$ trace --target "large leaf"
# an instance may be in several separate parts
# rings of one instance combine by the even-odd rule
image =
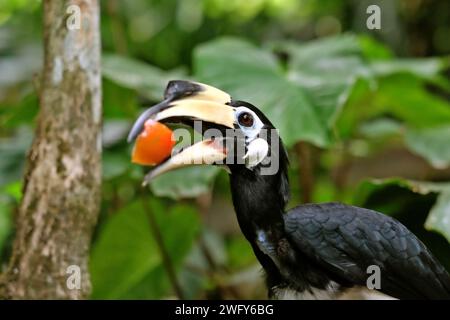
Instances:
[[[440,233],[446,237],[450,243],[450,185],[440,193],[435,204],[430,212],[425,224],[425,227],[430,230],[434,230]]]
[[[358,78],[362,78],[371,79],[371,72],[364,60],[358,39],[352,35],[341,35],[341,36],[325,38],[301,44],[288,43],[284,45],[279,45],[281,49],[288,53],[289,57],[289,77],[297,83],[311,95],[314,105],[318,110],[323,121],[330,127],[333,125],[335,115],[341,106],[346,102],[351,90]]]
[[[125,141],[128,133],[132,124],[128,120],[114,119],[115,120],[110,119],[103,122],[102,135],[102,144],[103,148],[107,148],[115,145]]]
[[[348,56],[361,53],[360,45],[356,36],[349,34],[344,34],[344,35],[322,38],[304,43],[290,42],[278,42],[275,47],[279,49],[285,50],[292,55],[294,68],[297,64],[302,65],[306,62],[310,62],[317,58],[343,56]]]
[[[277,49],[285,52],[289,55],[288,65],[290,78],[306,90],[311,97],[315,108],[319,110],[320,117],[331,129],[340,117],[346,117],[347,109],[350,104],[357,114],[366,115],[374,115],[386,112],[392,113],[416,126],[427,126],[447,121],[450,110],[449,105],[423,89],[425,80],[441,84],[446,84],[440,77],[440,73],[449,62],[444,58],[410,59],[392,59],[389,51],[380,44],[367,37],[356,37],[352,35],[342,35],[333,37],[320,39],[301,44],[291,42],[278,44]],[[363,117],[357,115],[355,125]],[[354,100],[355,90],[360,99]],[[371,54],[370,50],[378,51],[375,55]],[[426,107],[428,112],[423,113]],[[345,105],[346,110],[342,111]]]
[[[369,61],[379,61],[392,59],[394,55],[391,49],[387,45],[376,40],[372,37],[366,34],[358,35],[358,41],[363,57]]]
[[[385,76],[394,74],[399,73],[410,73],[415,75],[421,78],[426,79],[433,80],[448,64],[447,60],[440,58],[416,58],[414,59],[400,59],[372,62],[371,67],[372,71],[378,76]]]
[[[409,125],[416,128],[425,128],[435,126],[450,124],[450,105],[448,101],[442,99],[426,90],[423,81],[418,77],[411,73],[400,73],[384,77],[379,80],[378,89],[374,96],[373,105],[376,110],[381,113],[389,113],[404,121]]]
[[[379,111],[373,107],[374,93],[367,80],[358,78],[351,89],[346,100],[336,113],[334,114],[335,120],[335,131],[341,139],[347,139],[351,137],[358,125],[363,123],[363,121],[374,117]]]
[[[376,87],[372,88],[367,81],[359,79],[353,88],[349,97],[336,118],[336,127],[340,137],[348,138],[365,121],[388,115],[400,121],[408,130],[423,129],[450,125],[450,104],[446,101],[432,94],[425,89],[424,82],[418,77],[411,73],[400,73],[378,78]]]
[[[422,129],[412,129],[407,131],[405,139],[406,143],[409,148],[429,161],[435,168],[447,168],[450,164],[450,121],[449,125]]]
[[[422,195],[427,195],[432,193],[438,195],[436,203],[432,207],[425,223],[425,228],[440,233],[450,242],[450,183],[448,182],[442,183],[410,180],[398,178],[393,178],[391,179],[374,179],[363,182],[355,195],[355,203],[358,205],[364,205],[370,195],[387,187],[394,186],[409,190],[414,193]],[[405,201],[404,196],[400,201]]]
[[[196,78],[202,81],[218,87],[230,93],[234,99],[247,101],[257,106],[263,111],[279,130],[284,142],[289,146],[300,140],[305,140],[322,147],[328,143],[328,139],[326,131],[309,100],[302,89],[288,79],[272,54],[241,40],[230,38],[223,38],[208,43],[197,48],[194,53],[194,66]]]
[[[154,179],[150,184],[151,189],[154,194],[158,196],[164,196],[172,198],[176,200],[184,198],[193,198],[205,193],[211,189],[213,181],[220,169],[212,166],[191,166],[172,171],[165,174]]]
[[[166,72],[143,62],[119,55],[111,54],[105,54],[102,58],[102,71],[104,77],[124,87],[136,90],[147,97],[154,100],[159,100],[162,98],[164,90],[169,80],[171,80],[185,77],[185,72],[181,69],[170,72]]]
[[[112,152],[104,149],[102,156],[102,170],[103,178],[107,180],[115,178],[120,176],[128,172],[132,169],[130,161],[128,154],[124,154],[123,152]]]
[[[140,298],[155,298],[157,294],[167,294],[169,290],[169,282],[160,280],[165,274],[157,271],[162,265],[160,253],[151,230],[147,214],[143,209],[143,205],[139,200],[125,207],[107,221],[100,232],[98,240],[94,244],[91,259],[90,269],[92,277],[93,289],[92,297],[99,299]],[[194,239],[199,230],[199,220],[197,214],[188,206],[176,206],[168,210],[155,201],[150,201],[150,207],[156,218],[168,252],[176,268],[180,266],[192,245]],[[158,287],[157,292],[153,291],[152,286],[156,283],[160,283],[163,288]],[[143,290],[143,286],[147,286],[147,290]],[[142,296],[143,292],[147,295]]]

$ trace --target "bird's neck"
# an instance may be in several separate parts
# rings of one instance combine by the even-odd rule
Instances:
[[[279,234],[284,233],[284,226],[283,215],[285,206],[289,198],[289,186],[287,176],[287,167],[283,164],[278,172],[273,175],[261,175],[258,170],[250,170],[242,166],[232,171],[230,180],[233,202],[239,224],[243,233],[250,242],[253,242],[259,231],[269,232]]]

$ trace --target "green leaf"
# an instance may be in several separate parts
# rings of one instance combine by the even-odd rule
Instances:
[[[377,84],[374,88],[366,81],[359,79],[353,88],[347,101],[341,109],[336,118],[336,127],[340,137],[347,138],[365,121],[382,116],[389,116],[394,118],[409,129],[416,129],[442,126],[446,126],[450,124],[450,104],[446,101],[432,94],[425,89],[423,81],[415,75],[408,73],[399,73],[377,79]]]
[[[429,230],[433,230],[438,232],[445,236],[450,243],[450,186],[438,196],[436,204],[433,207],[425,223],[425,228]]]
[[[102,156],[102,169],[103,179],[109,180],[120,176],[126,172],[130,170],[130,160],[128,155],[123,153],[107,151],[105,150]]]
[[[4,194],[10,197],[11,197],[11,199],[17,203],[21,200],[22,194],[22,188],[23,186],[22,181],[15,181],[3,187],[2,193],[3,191],[4,193]]]
[[[365,181],[358,187],[358,191],[355,195],[356,203],[360,204],[364,203],[367,199],[368,195],[387,186],[392,185],[398,186],[412,191],[419,194],[424,195],[431,193],[438,193],[450,187],[450,183],[438,183],[434,182],[422,181],[411,180],[395,177],[397,178],[377,179],[370,179]]]
[[[292,79],[302,87],[306,89],[311,96],[312,101],[317,109],[321,117],[328,127],[333,127],[336,115],[342,106],[347,100],[358,78],[362,78],[371,80],[371,76],[369,71],[364,65],[360,59],[356,57],[340,57],[326,58],[316,60],[315,62],[307,63],[303,66],[298,66],[297,69],[291,69],[290,78]]]
[[[431,193],[438,194],[437,200],[431,209],[425,223],[425,228],[428,230],[432,230],[441,233],[450,243],[450,182],[441,182],[443,183],[410,180],[399,178],[393,178],[389,179],[373,179],[362,182],[355,195],[355,203],[358,205],[363,205],[372,194],[390,186],[397,186],[411,191],[414,193],[422,195],[427,195]]]
[[[280,42],[277,47],[280,49],[287,50],[288,53],[292,55],[294,68],[298,65],[303,65],[308,62],[312,61],[316,58],[346,56],[360,54],[361,52],[360,46],[357,37],[351,34],[345,34],[341,35],[323,38],[304,43],[290,42]]]
[[[377,76],[386,76],[398,73],[409,73],[425,79],[433,79],[445,68],[447,64],[443,59],[439,58],[417,58],[413,59],[398,59],[386,61],[378,61],[371,64],[371,68]]]
[[[37,95],[33,92],[27,92],[32,89],[29,88],[19,90],[25,92],[19,96],[11,95],[15,98],[8,99],[8,96],[2,98],[0,105],[0,127],[5,130],[6,129],[14,129],[22,125],[26,125],[32,123],[37,113],[39,104]],[[1,95],[1,88],[0,93]]]
[[[363,123],[363,120],[369,119],[378,113],[378,110],[373,107],[373,96],[374,94],[368,82],[363,79],[357,79],[345,101],[338,112],[335,113],[335,125],[337,134],[340,138],[347,139],[353,134],[358,125]]]
[[[1,258],[8,236],[12,233],[12,206],[9,200],[6,195],[0,194],[0,263],[2,263]]]
[[[33,134],[31,128],[27,126],[20,126],[15,132],[13,136],[6,138],[0,138],[0,186],[3,186],[15,181],[21,180],[25,163],[26,153],[32,142]]]
[[[90,268],[93,286],[92,298],[99,299],[142,298],[155,297],[161,298],[161,294],[167,294],[169,290],[168,283],[161,283],[161,272],[156,272],[162,265],[159,249],[154,239],[150,226],[147,214],[143,209],[143,205],[139,200],[125,207],[109,219],[101,230],[98,239],[94,244],[92,252]],[[150,201],[150,207],[156,219],[166,247],[174,265],[178,269],[192,245],[194,239],[199,230],[199,220],[197,215],[190,207],[178,205],[169,210],[155,201]],[[162,284],[159,288],[152,292],[152,286],[156,283]],[[144,283],[148,286],[148,290],[141,289]],[[140,296],[144,292],[147,296]]]
[[[157,299],[166,298],[169,294],[169,290],[171,285],[167,275],[167,273],[162,265],[160,265],[150,271],[146,276],[129,290],[122,298],[135,300],[142,299]]]
[[[381,117],[369,122],[363,123],[360,127],[360,132],[366,137],[370,139],[374,139],[386,137],[391,136],[398,134],[401,130],[401,126],[399,122],[389,118],[385,118]]]
[[[442,169],[450,166],[450,149],[449,145],[450,141],[450,122],[449,125],[437,127],[421,129],[412,129],[407,131],[405,137],[406,145],[413,151],[428,160],[434,167]]]
[[[308,141],[321,147],[328,143],[328,137],[325,129],[304,91],[299,86],[288,80],[272,54],[256,47],[249,43],[233,38],[222,38],[197,47],[194,53],[194,66],[196,78],[202,81],[213,85],[230,93],[234,99],[247,101],[255,105],[263,111],[279,130],[284,142],[289,146],[300,140]]]
[[[450,103],[428,92],[424,87],[423,81],[412,74],[399,74],[380,78],[378,90],[375,95],[373,101],[375,109],[379,112],[390,113],[398,118],[403,120],[409,125],[416,128],[423,128],[450,124]]]
[[[154,100],[160,100],[162,97],[167,83],[171,80],[185,77],[185,72],[181,69],[167,72],[137,60],[122,56],[113,54],[104,54],[102,58],[102,71],[104,77],[124,87],[136,90],[147,97]]]
[[[448,120],[450,109],[447,103],[427,92],[424,88],[424,81],[430,81],[445,88],[446,84],[439,73],[449,64],[442,58],[406,59],[391,59],[392,55],[388,49],[379,43],[368,37],[357,37],[350,35],[341,35],[317,40],[301,44],[288,42],[279,44],[276,48],[287,53],[289,57],[288,64],[290,78],[307,91],[314,106],[317,110],[321,120],[325,122],[330,129],[334,130],[336,122],[341,122],[341,117],[347,117],[346,128],[337,127],[337,132],[346,135],[363,119],[367,116],[372,116],[384,113],[391,113],[415,126],[425,126],[434,125]],[[425,106],[428,112],[423,113]]]
[[[102,144],[103,148],[108,148],[125,141],[128,133],[132,125],[129,120],[115,119],[111,119],[103,121],[102,136]]]
[[[210,166],[190,166],[165,173],[164,175],[158,177],[151,181],[150,186],[151,189],[154,194],[160,197],[168,197],[176,200],[186,198],[194,198],[211,190],[214,179],[220,170],[218,167]]]
[[[251,246],[245,238],[238,236],[240,237],[233,237],[228,240],[227,246],[227,250],[230,262],[229,263],[230,267],[234,269],[241,269],[249,266],[257,262]]]
[[[130,122],[136,119],[137,115],[139,111],[139,100],[136,96],[136,92],[135,90],[124,87],[119,84],[109,80],[105,76],[102,83],[103,108],[103,116],[104,120],[115,119],[120,119],[129,118]]]
[[[362,58],[362,54],[358,40],[355,36],[349,35],[341,35],[341,36],[325,38],[313,41],[303,44],[288,44],[282,48],[289,54],[289,77],[309,93],[315,107],[319,111],[320,117],[329,127],[333,126],[335,116],[341,106],[346,102],[353,87],[358,78],[372,79],[371,72]]]
[[[158,266],[161,262],[157,247],[151,234],[149,228],[149,224],[141,203],[136,202],[131,205],[126,207],[107,221],[100,233],[98,241],[94,245],[92,252],[91,263],[90,267],[93,286],[93,298],[111,299],[121,297],[134,285],[143,279],[147,273]]]
[[[393,58],[393,52],[384,44],[376,40],[372,37],[367,35],[359,35],[358,38],[359,47],[360,47],[363,55],[366,59],[371,60],[388,60]]]

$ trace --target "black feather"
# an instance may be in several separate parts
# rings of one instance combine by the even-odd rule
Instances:
[[[368,277],[367,266],[374,265],[379,266],[381,271],[381,292],[402,299],[450,299],[450,278],[448,274],[422,242],[403,225],[395,219],[374,211],[338,203],[328,203],[324,204],[309,204],[296,207],[284,215],[285,229],[289,239],[296,249],[302,252],[338,277],[358,285],[365,286]]]

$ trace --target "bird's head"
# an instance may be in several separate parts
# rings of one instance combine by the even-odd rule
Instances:
[[[269,120],[259,109],[247,102],[234,100],[226,93],[216,88],[204,84],[179,80],[170,81],[165,91],[164,100],[158,104],[148,109],[138,118],[129,134],[128,141],[131,142],[144,132],[144,128],[147,121],[151,120],[166,124],[182,123],[191,127],[202,134],[202,140],[180,150],[175,147],[147,176],[144,183],[161,174],[171,170],[189,165],[200,164],[221,165],[231,172],[239,170],[247,170],[264,175],[276,175],[281,167],[285,168],[287,160],[286,152],[277,131]],[[182,136],[189,131],[183,129],[178,136]],[[155,152],[150,148],[148,152]]]

